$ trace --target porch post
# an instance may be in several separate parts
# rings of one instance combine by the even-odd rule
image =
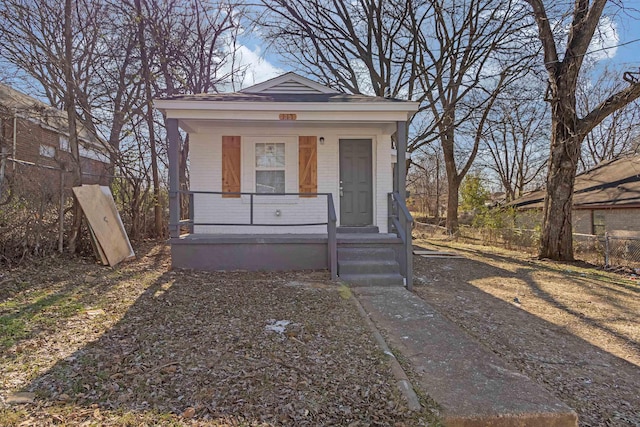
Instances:
[[[394,190],[397,190],[403,204],[406,204],[406,161],[407,139],[407,121],[397,121],[396,142],[397,157],[396,176],[396,181],[394,184]]]
[[[168,146],[169,176],[169,234],[171,238],[178,238],[180,234],[180,227],[179,223],[180,217],[180,199],[178,191],[179,189],[179,161],[180,137],[178,127],[178,119],[166,119]]]

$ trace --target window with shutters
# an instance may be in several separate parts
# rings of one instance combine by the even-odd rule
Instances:
[[[299,136],[299,146],[298,157],[299,163],[298,167],[299,175],[299,193],[304,193],[308,194],[317,193],[317,136]],[[303,196],[300,197],[317,197],[315,196]]]
[[[285,193],[285,143],[255,143],[255,174],[256,186],[255,184],[256,193]]]
[[[223,194],[222,198],[240,198],[241,184],[241,140],[240,136],[222,136],[222,193],[232,193],[230,194]]]

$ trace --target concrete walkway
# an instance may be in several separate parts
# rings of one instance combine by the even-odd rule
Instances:
[[[553,427],[577,426],[577,416],[574,411],[536,383],[507,365],[499,358],[437,312],[419,297],[401,287],[354,287],[352,291],[370,318],[392,348],[400,352],[409,361],[418,377],[416,386],[423,390],[440,405],[445,425],[455,427],[485,426],[510,427],[538,426]]]

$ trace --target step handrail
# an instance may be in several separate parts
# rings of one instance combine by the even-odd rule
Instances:
[[[390,227],[390,231],[395,230],[395,232],[401,240],[403,245],[403,249],[400,255],[400,267],[406,282],[406,286],[407,290],[412,291],[413,287],[413,273],[412,268],[413,264],[412,241],[413,218],[405,204],[400,197],[399,192],[393,192],[388,194]]]
[[[329,267],[332,280],[336,280],[338,276],[337,273],[338,270],[337,265],[337,217],[333,200],[332,194],[328,192],[327,199],[327,215],[328,223],[327,221],[328,241],[328,255]]]

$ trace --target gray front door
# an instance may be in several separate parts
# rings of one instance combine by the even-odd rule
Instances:
[[[372,157],[372,140],[340,139],[339,144],[340,184],[341,188],[340,205],[340,225],[345,226],[365,226],[373,224],[373,214]]]

